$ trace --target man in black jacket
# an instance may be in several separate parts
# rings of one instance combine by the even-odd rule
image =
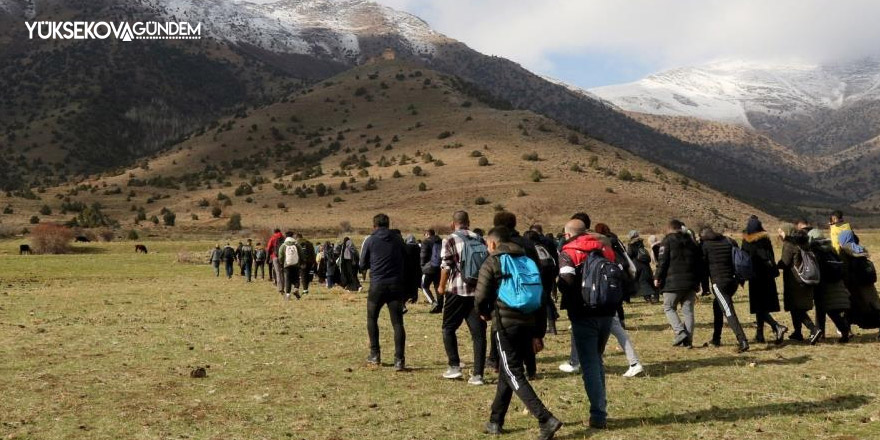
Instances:
[[[691,347],[695,322],[694,309],[696,294],[700,287],[702,278],[702,251],[693,238],[683,230],[683,224],[677,220],[671,220],[668,225],[668,233],[660,245],[658,266],[655,275],[655,286],[663,292],[664,302],[664,311],[675,335],[673,346]],[[684,323],[676,309],[681,304]]]
[[[403,319],[405,279],[404,272],[406,251],[402,236],[389,230],[390,220],[386,214],[377,214],[373,219],[374,232],[365,240],[361,251],[360,264],[360,271],[370,270],[371,281],[367,301],[367,328],[370,341],[370,356],[366,359],[369,364],[380,365],[380,352],[378,318],[381,308],[387,304],[394,333],[395,353],[394,370],[399,371],[405,370],[405,331]]]
[[[736,242],[716,232],[708,226],[701,231],[701,238],[704,264],[706,268],[702,282],[704,292],[710,291],[714,294],[713,311],[714,316],[713,335],[710,344],[717,346],[721,346],[721,333],[724,319],[726,319],[729,326],[736,336],[738,343],[737,352],[746,352],[749,348],[748,341],[737,316],[732,297],[739,287],[739,283],[736,277],[732,251]],[[709,284],[711,276],[711,288]]]
[[[493,321],[493,336],[498,344],[502,371],[499,377],[496,394],[491,410],[490,420],[486,427],[486,433],[497,435],[501,433],[512,395],[516,394],[540,424],[539,439],[551,439],[562,426],[562,422],[555,418],[543,404],[526,377],[524,366],[524,357],[543,349],[543,339],[546,327],[546,314],[543,307],[531,313],[525,313],[509,307],[497,298],[503,277],[501,261],[502,255],[508,255],[515,258],[525,256],[524,249],[511,241],[511,231],[502,225],[489,231],[487,243],[490,255],[481,267],[475,296],[476,306],[482,319]],[[543,291],[543,302],[549,301],[549,295]]]
[[[425,233],[421,246],[420,253],[422,279],[422,283],[421,287],[427,301],[433,305],[430,311],[433,314],[438,314],[442,312],[444,295],[433,295],[431,289],[432,285],[436,294],[440,279],[440,255],[442,251],[442,240],[436,234],[435,229],[429,229]]]

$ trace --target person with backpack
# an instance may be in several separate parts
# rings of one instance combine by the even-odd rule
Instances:
[[[541,274],[542,284],[546,290],[551,299],[545,303],[545,309],[547,316],[547,333],[557,335],[556,322],[559,317],[558,311],[552,298],[552,295],[556,288],[556,280],[558,276],[558,253],[552,240],[548,243],[545,236],[533,228],[541,225],[534,225],[534,226],[522,236],[533,243],[538,257],[538,267]]]
[[[270,272],[270,281],[274,281],[277,289],[279,293],[283,293],[284,286],[283,281],[283,269],[278,258],[278,249],[283,242],[285,238],[280,229],[276,228],[273,234],[267,242],[266,248],[266,252],[269,258]]]
[[[301,252],[300,265],[300,281],[302,289],[302,294],[309,294],[309,286],[313,279],[316,266],[316,255],[315,246],[308,240],[304,239],[302,233],[296,233],[295,238]]]
[[[244,276],[245,274],[244,269],[244,265],[243,261],[241,257],[241,251],[243,246],[244,246],[243,242],[239,242],[237,247],[235,249],[236,260],[237,260],[240,271],[240,276]]]
[[[809,249],[809,240],[805,232],[796,229],[794,225],[788,224],[780,227],[778,231],[779,237],[783,244],[778,265],[783,274],[783,297],[784,309],[790,313],[792,320],[793,330],[788,339],[798,341],[804,341],[801,327],[806,327],[810,332],[808,340],[811,345],[816,345],[823,332],[811,320],[808,313],[814,307],[814,287],[820,283],[821,274],[815,256]]]
[[[485,432],[494,435],[501,434],[513,394],[517,395],[532,415],[538,420],[540,432],[538,439],[551,439],[563,424],[546,408],[529,382],[524,367],[524,357],[543,350],[543,339],[546,327],[546,315],[544,303],[549,302],[549,292],[543,287],[538,266],[526,256],[523,248],[512,241],[511,231],[503,226],[497,226],[488,232],[487,247],[490,254],[480,268],[475,295],[476,308],[482,319],[493,323],[493,337],[497,340],[502,367]]]
[[[369,270],[371,282],[367,298],[367,329],[370,342],[370,352],[367,363],[378,366],[381,362],[378,319],[382,306],[387,304],[394,334],[395,355],[394,368],[396,372],[405,370],[405,350],[406,336],[403,317],[404,305],[406,299],[406,248],[401,235],[390,230],[390,218],[384,214],[377,214],[373,219],[373,233],[364,240],[359,261],[359,267],[361,271]]]
[[[293,232],[287,231],[285,240],[278,249],[278,258],[283,271],[284,286],[283,295],[285,300],[290,300],[291,294],[297,298],[297,300],[302,299],[299,293],[300,281],[300,265],[302,257],[302,250],[297,244]]]
[[[254,250],[251,239],[248,239],[246,243],[239,248],[239,263],[241,266],[245,276],[248,283],[252,282],[252,273],[254,258]]]
[[[402,286],[404,291],[403,295],[406,301],[414,303],[418,300],[418,294],[422,284],[421,255],[421,248],[414,235],[410,234],[404,239],[405,249],[405,256]],[[403,313],[408,312],[405,303],[403,306]],[[393,231],[400,233],[399,229]]]
[[[636,282],[638,295],[642,296],[646,303],[659,302],[659,292],[655,288],[653,282],[653,271],[651,267],[652,259],[649,250],[645,247],[644,240],[637,230],[633,230],[628,233],[628,242],[626,252],[630,259],[634,262],[637,271]]]
[[[830,240],[824,237],[822,231],[818,229],[811,229],[808,234],[810,248],[817,260],[820,271],[820,283],[814,287],[814,292],[816,311],[816,325],[823,335],[818,340],[823,340],[826,333],[826,317],[830,317],[841,335],[840,342],[848,342],[850,334],[850,323],[859,320],[851,306],[858,303],[858,299],[852,298],[844,282],[845,275],[844,264],[840,257],[834,249]]]
[[[838,236],[839,254],[843,264],[844,282],[851,295],[851,309],[849,314],[852,318],[852,322],[864,329],[871,329],[880,327],[880,299],[876,288],[877,276],[875,267],[866,248],[860,245],[858,237],[850,230],[842,230]]]
[[[265,250],[262,246],[260,242],[257,242],[254,248],[254,278],[257,278],[259,272],[260,279],[265,279],[265,269],[267,257],[267,254]]]
[[[339,269],[337,263],[338,256],[335,252],[335,246],[329,242],[325,242],[323,251],[324,255],[324,261],[326,261],[326,285],[328,289],[332,289],[338,282],[338,275]]]
[[[700,233],[704,267],[703,276],[703,291],[710,292],[714,295],[713,308],[713,334],[709,344],[717,347],[721,345],[721,334],[725,319],[737,340],[737,354],[749,350],[749,343],[737,315],[732,297],[736,292],[742,280],[738,276],[735,263],[738,246],[733,240],[715,232],[711,227],[706,227]]]
[[[442,247],[442,241],[436,234],[435,229],[429,229],[425,232],[420,251],[421,272],[423,274],[421,286],[422,291],[426,299],[432,306],[429,313],[438,314],[442,312],[443,306],[443,295],[433,295],[431,287],[436,293],[439,285]]]
[[[456,211],[453,216],[452,228],[454,232],[443,240],[441,256],[441,275],[438,294],[445,296],[442,318],[443,341],[448,360],[448,369],[442,374],[445,379],[460,379],[462,375],[456,332],[462,323],[466,323],[472,338],[474,364],[472,374],[467,383],[474,385],[484,385],[483,377],[486,357],[486,322],[481,319],[475,306],[474,298],[480,267],[488,256],[488,250],[483,239],[470,230],[470,221],[468,213],[464,211]]]
[[[590,403],[589,427],[604,430],[607,426],[607,405],[603,356],[607,342],[611,334],[613,318],[622,300],[622,288],[618,283],[616,298],[608,293],[614,293],[611,284],[598,282],[594,283],[584,281],[604,278],[608,280],[618,279],[621,274],[611,278],[616,256],[604,238],[588,231],[589,217],[584,214],[585,222],[579,219],[570,220],[565,226],[565,242],[560,253],[560,272],[558,284],[561,295],[561,308],[567,311],[571,325],[573,346],[580,365],[585,390]],[[601,288],[598,292],[593,286]]]
[[[217,277],[219,277],[220,271],[220,263],[222,260],[223,252],[219,244],[217,244],[214,249],[212,249],[210,254],[209,261],[212,265],[214,269],[215,275]]]
[[[691,348],[693,340],[695,324],[694,307],[696,299],[696,292],[700,290],[703,274],[702,251],[692,236],[684,231],[682,222],[673,219],[668,224],[668,233],[663,240],[658,251],[659,258],[658,265],[655,275],[655,285],[663,294],[663,305],[665,314],[674,334],[673,346]],[[676,309],[679,305],[682,310],[683,322]]]
[[[741,248],[748,256],[751,262],[752,270],[751,276],[748,280],[750,311],[756,318],[757,327],[755,339],[756,344],[766,342],[764,335],[764,325],[768,323],[774,333],[774,343],[778,345],[782,343],[789,328],[780,324],[773,318],[772,313],[780,311],[776,278],[780,275],[772,243],[760,220],[757,216],[752,215],[749,219],[744,233]]]
[[[231,279],[234,273],[234,263],[236,259],[236,253],[234,248],[228,243],[227,243],[222,252],[222,259],[225,263],[225,268],[226,274],[228,279]]]

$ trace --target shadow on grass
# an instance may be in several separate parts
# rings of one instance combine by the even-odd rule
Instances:
[[[736,356],[714,357],[700,359],[684,360],[673,360],[654,363],[646,365],[646,371],[650,377],[660,377],[692,371],[700,368],[713,367],[725,367],[737,364],[745,364],[754,362],[761,366],[768,365],[798,365],[807,363],[812,357],[804,355],[790,358],[760,359],[749,356]],[[608,374],[622,374],[627,368],[614,367],[608,368],[606,365],[606,370]]]
[[[755,419],[770,416],[795,416],[818,415],[841,411],[846,411],[859,408],[871,402],[871,398],[867,396],[850,394],[835,396],[818,401],[782,402],[753,406],[730,408],[723,408],[713,407],[708,409],[681,413],[672,413],[651,417],[612,419],[608,422],[611,430],[620,429],[679,424],[700,423],[713,421],[724,422],[734,422]],[[582,430],[578,432],[568,433],[564,436],[558,436],[557,439],[567,439],[582,438],[596,431]]]
[[[673,336],[671,328],[669,324],[636,324],[631,322],[627,322],[627,331],[669,331],[670,335],[670,340],[672,340]],[[712,323],[696,323],[695,326],[696,328],[709,329],[713,329],[714,327]]]

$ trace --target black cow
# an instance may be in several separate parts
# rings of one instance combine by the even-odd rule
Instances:
[[[20,255],[30,255],[32,251],[31,250],[30,246],[26,244],[22,244],[21,246],[20,244]]]
[[[136,254],[137,253],[142,253],[146,254],[149,252],[148,251],[145,245],[139,244],[138,243],[135,247]]]
[[[84,236],[76,236],[75,238],[75,242],[89,243],[91,241],[88,237]]]

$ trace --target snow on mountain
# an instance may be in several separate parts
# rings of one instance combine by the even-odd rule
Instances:
[[[800,64],[764,64],[737,60],[718,62],[701,66],[677,68],[658,73],[632,83],[595,88],[589,91],[625,110],[662,115],[687,116],[743,125],[751,127],[752,113],[784,118],[808,115],[827,110],[837,110],[855,102],[880,99],[880,59],[863,59],[854,62],[822,65]]]
[[[236,43],[246,43],[275,52],[328,56],[339,61],[355,60],[362,55],[361,44],[363,38],[399,36],[409,48],[413,55],[427,57],[433,55],[436,49],[435,44],[447,38],[433,30],[422,19],[366,0],[281,0],[259,3],[242,0],[140,0],[145,4],[165,17],[203,23],[203,32],[211,37]]]

